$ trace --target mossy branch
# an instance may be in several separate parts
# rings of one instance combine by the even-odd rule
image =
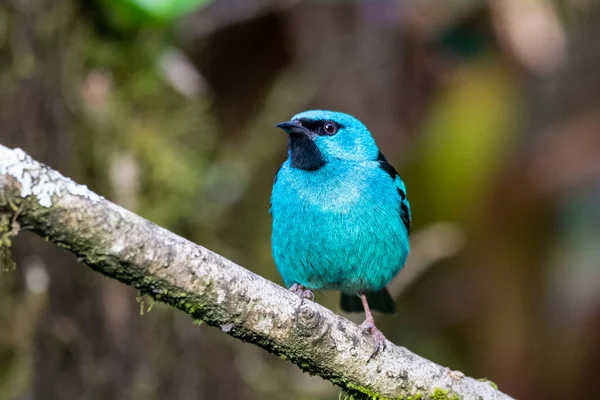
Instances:
[[[20,149],[12,150],[0,145],[0,213],[15,215],[15,205],[19,211],[17,220],[22,229],[31,230],[73,253],[84,263],[96,271],[134,287],[142,293],[182,310],[196,320],[200,319],[232,336],[257,345],[292,362],[308,373],[320,376],[341,387],[354,398],[433,399],[510,399],[491,385],[449,370],[389,342],[384,352],[369,360],[373,346],[372,339],[362,333],[357,325],[309,300],[302,303],[297,296],[269,281],[200,246],[194,244],[116,205],[47,167],[33,160]]]

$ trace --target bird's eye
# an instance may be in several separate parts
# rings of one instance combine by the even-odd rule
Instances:
[[[323,126],[324,131],[328,134],[331,135],[335,134],[337,130],[337,129],[336,125],[332,122],[326,122]]]

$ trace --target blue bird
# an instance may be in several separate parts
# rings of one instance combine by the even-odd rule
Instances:
[[[314,298],[311,290],[331,289],[341,291],[341,308],[348,312],[360,312],[364,309],[366,318],[361,327],[372,335],[375,341],[375,354],[385,347],[385,338],[375,325],[371,310],[389,313],[395,312],[395,304],[385,287],[403,267],[409,252],[409,240],[411,213],[404,183],[380,151],[367,128],[353,116],[338,112],[319,110],[312,110],[297,114],[291,120],[275,125],[288,133],[288,158],[275,176],[272,192],[270,210],[272,217],[272,251],[274,260],[286,286],[303,298]]]

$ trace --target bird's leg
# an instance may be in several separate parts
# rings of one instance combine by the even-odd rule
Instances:
[[[289,291],[298,295],[302,300],[303,303],[304,299],[308,299],[312,301],[314,301],[314,295],[311,290],[306,289],[303,285],[296,283],[294,283],[289,289]]]
[[[369,358],[370,359],[374,357],[380,350],[383,351],[386,346],[386,338],[382,333],[375,325],[374,319],[371,313],[365,293],[360,295],[360,296],[365,312],[366,319],[361,325],[362,330],[371,334],[375,342],[375,346],[374,351]]]

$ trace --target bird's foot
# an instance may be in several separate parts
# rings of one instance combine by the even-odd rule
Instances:
[[[304,299],[308,299],[312,301],[314,301],[314,296],[313,292],[309,290],[304,288],[304,286],[300,284],[294,283],[289,289],[289,291],[298,295],[301,299],[302,303],[304,302]]]
[[[383,351],[386,347],[386,339],[382,332],[376,327],[373,319],[367,318],[360,326],[364,333],[369,333],[373,338],[375,343],[373,352],[369,358],[369,360],[373,358],[378,352]]]

